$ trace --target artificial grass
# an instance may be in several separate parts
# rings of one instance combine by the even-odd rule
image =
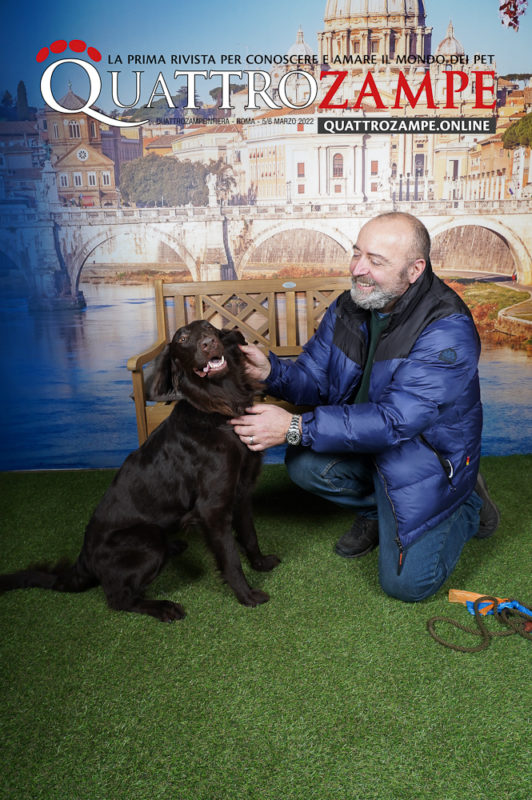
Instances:
[[[186,619],[168,626],[146,616],[109,611],[100,587],[80,595],[65,595],[34,589],[1,595],[2,703],[0,797],[27,800],[395,800],[527,800],[530,796],[530,643],[518,636],[493,640],[490,649],[473,655],[451,651],[434,642],[426,631],[426,619],[443,613],[467,624],[472,621],[463,607],[447,604],[449,586],[531,601],[530,548],[532,505],[528,476],[532,455],[484,459],[482,468],[502,512],[502,524],[493,539],[468,543],[452,579],[433,599],[409,606],[384,596],[377,582],[377,551],[357,561],[335,557],[331,546],[351,522],[350,513],[304,494],[290,484],[282,466],[265,467],[256,494],[256,521],[263,550],[280,554],[283,563],[269,575],[245,569],[253,584],[270,592],[271,602],[254,609],[242,607],[215,573],[213,561],[196,533],[189,537],[189,549],[166,568],[148,594],[180,601],[188,611]],[[22,568],[32,561],[77,555],[85,522],[114,473],[85,470],[81,472],[7,473],[1,476],[3,524],[0,571]],[[466,639],[449,628],[456,641]]]

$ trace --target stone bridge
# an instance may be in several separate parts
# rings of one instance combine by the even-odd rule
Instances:
[[[117,263],[128,258],[121,250],[124,246],[156,247],[163,244],[175,254],[176,259],[195,281],[252,275],[258,251],[276,240],[290,251],[290,243],[305,237],[311,248],[318,242],[336,253],[336,258],[347,268],[351,248],[361,226],[376,214],[394,209],[413,213],[425,223],[432,238],[456,228],[473,227],[490,230],[510,253],[520,283],[532,284],[532,226],[530,222],[532,200],[507,201],[459,201],[344,204],[300,205],[289,203],[264,206],[190,207],[151,209],[97,209],[59,208],[28,210],[21,207],[0,207],[0,250],[23,272],[36,305],[61,296],[66,300],[77,298],[81,273],[91,256],[103,245],[112,251]],[[498,272],[497,265],[486,263],[485,272]]]

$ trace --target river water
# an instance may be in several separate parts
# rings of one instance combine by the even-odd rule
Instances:
[[[100,284],[82,286],[88,304],[85,310],[58,314],[30,314],[24,299],[4,299],[0,305],[1,391],[0,408],[2,424],[0,470],[12,470],[118,467],[130,451],[138,445],[130,374],[125,366],[129,357],[147,348],[156,338],[155,311],[152,288],[148,286],[124,286]],[[485,417],[483,455],[503,455],[532,452],[532,360],[522,351],[485,345],[480,368]],[[276,462],[282,459],[282,447],[266,453],[266,462]]]

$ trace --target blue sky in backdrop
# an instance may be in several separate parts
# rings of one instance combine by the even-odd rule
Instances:
[[[51,59],[43,64],[36,63],[36,52],[58,39],[81,39],[99,50],[103,57],[98,67],[104,86],[98,105],[105,110],[111,110],[112,105],[106,70],[122,68],[124,76],[124,93],[134,90],[133,78],[129,74],[132,69],[144,69],[142,101],[146,102],[159,70],[163,71],[172,94],[183,84],[173,81],[173,69],[214,69],[214,66],[128,66],[124,59],[129,54],[212,54],[218,57],[222,53],[250,54],[285,53],[295,40],[298,27],[302,26],[306,41],[317,54],[317,32],[322,30],[326,0],[270,0],[266,3],[249,0],[218,2],[211,0],[158,0],[154,4],[132,0],[93,0],[87,3],[59,0],[45,4],[31,0],[24,3],[4,0],[0,36],[0,91],[7,89],[15,96],[18,81],[25,80],[30,105],[43,106],[39,85],[41,74]],[[501,26],[497,0],[426,0],[427,24],[433,28],[433,51],[444,36],[450,19],[467,54],[483,53],[495,55],[499,74],[532,71],[530,44],[532,40],[532,6],[522,18],[519,33]],[[57,68],[53,93],[59,98],[67,89],[67,78]],[[79,79],[72,81],[75,93],[88,96],[88,84],[80,69]],[[201,99],[208,100],[208,90],[218,85],[219,81],[213,81],[199,92]],[[124,60],[124,65],[109,65],[108,57],[119,54]],[[241,69],[269,69],[263,65],[242,65]],[[131,81],[128,88],[126,75]]]

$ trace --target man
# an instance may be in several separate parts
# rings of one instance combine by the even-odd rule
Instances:
[[[292,481],[310,491],[358,512],[352,527],[336,544],[336,553],[346,557],[361,557],[379,545],[379,578],[385,593],[406,601],[418,601],[436,592],[455,567],[464,544],[474,536],[484,538],[494,533],[500,516],[478,471],[482,417],[477,366],[481,344],[471,316],[462,299],[433,274],[429,259],[430,237],[424,225],[412,215],[394,212],[378,216],[361,227],[351,261],[352,286],[329,307],[317,331],[296,361],[282,361],[270,352],[269,358],[254,345],[243,346],[252,376],[265,381],[268,392],[296,404],[315,406],[314,411],[294,416],[277,405],[255,405],[242,417],[232,420],[236,433],[252,450],[261,450],[288,441],[286,464]]]

